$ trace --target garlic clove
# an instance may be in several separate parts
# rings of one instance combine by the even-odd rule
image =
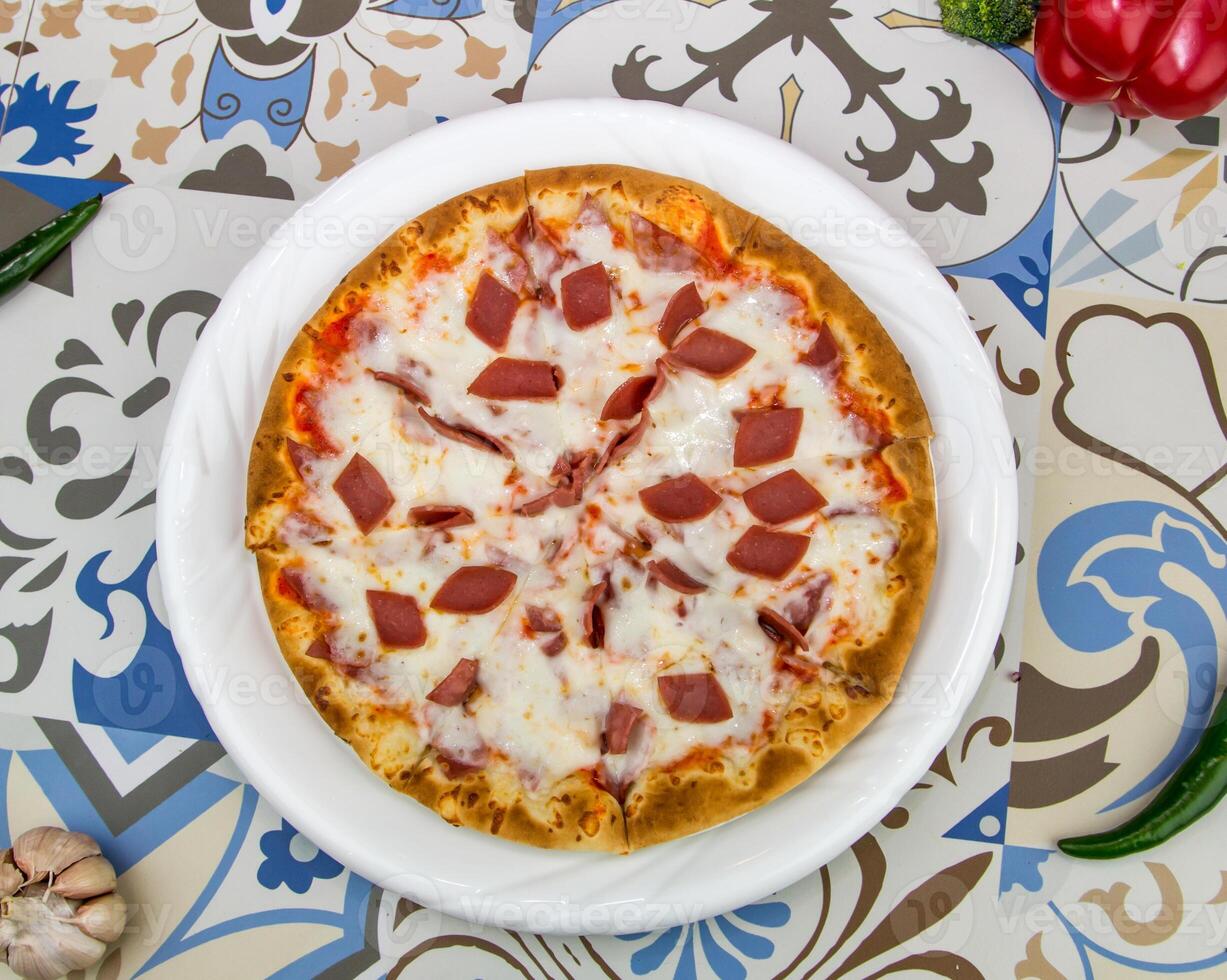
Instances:
[[[66,868],[84,858],[100,854],[100,850],[96,842],[86,834],[66,831],[60,828],[46,826],[31,829],[18,837],[13,843],[13,856],[17,865],[30,881],[40,881],[50,874],[57,875]]]
[[[8,897],[16,892],[24,884],[25,878],[16,867],[10,864],[0,864],[0,898]]]
[[[70,899],[86,899],[113,891],[116,885],[116,873],[111,863],[99,854],[81,860],[67,867],[56,876],[51,886],[51,891]]]
[[[106,944],[86,933],[58,913],[67,910],[71,917],[72,911],[68,901],[43,889],[40,897],[12,897],[0,900],[0,912],[12,925],[13,933],[7,947],[8,965],[17,975],[35,980],[51,980],[73,970],[85,969],[98,961],[106,951]]]
[[[87,934],[105,943],[115,942],[122,934],[127,922],[128,908],[121,896],[113,891],[84,902],[78,909],[71,921]]]

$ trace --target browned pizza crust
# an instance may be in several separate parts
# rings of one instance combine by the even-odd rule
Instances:
[[[850,697],[841,682],[810,687],[767,743],[746,757],[726,755],[697,765],[687,763],[646,772],[634,783],[625,802],[628,840],[632,851],[715,826],[759,807],[798,785],[824,765],[884,707],[888,700],[877,697]]]
[[[758,219],[699,183],[618,164],[594,164],[526,172],[525,177],[528,199],[537,217],[546,223],[567,224],[574,218],[586,195],[592,195],[606,207],[615,226],[627,234],[630,213],[636,212],[691,244],[714,263],[721,264],[733,256]]]
[[[253,443],[248,480],[247,544],[256,554],[264,597],[276,639],[299,684],[325,721],[380,777],[455,824],[540,847],[625,852],[713,826],[768,802],[812,775],[889,703],[920,624],[936,557],[936,511],[927,439],[933,430],[908,366],[881,324],[828,266],[776,228],[693,182],[619,165],[593,165],[532,172],[458,196],[407,223],[347,275],[290,346],[278,369]],[[888,418],[896,441],[881,454],[907,492],[905,499],[884,509],[901,529],[900,548],[889,563],[893,591],[890,621],[874,643],[824,650],[831,669],[799,687],[790,710],[760,746],[644,772],[632,785],[622,806],[586,773],[576,773],[543,794],[526,793],[510,767],[502,763],[450,777],[407,716],[371,704],[368,691],[327,661],[308,657],[305,651],[319,633],[316,615],[281,596],[278,571],[290,559],[273,533],[301,488],[285,449],[285,436],[296,436],[292,405],[298,376],[312,370],[313,346],[333,320],[368,302],[372,293],[434,255],[453,256],[463,250],[475,222],[508,234],[529,204],[542,226],[569,224],[589,193],[603,204],[615,228],[628,235],[630,214],[635,211],[691,244],[714,264],[734,257],[788,282],[806,302],[814,323],[828,323],[844,356],[843,381]]]
[[[738,255],[739,261],[765,269],[793,286],[807,303],[813,322],[829,324],[845,360],[843,380],[868,398],[870,405],[888,414],[895,438],[930,438],[933,433],[927,410],[908,365],[884,327],[863,302],[823,261],[769,222],[760,219],[749,233]]]
[[[528,795],[508,765],[498,762],[480,770],[449,777],[433,750],[426,754],[404,791],[443,816],[448,822],[520,843],[552,849],[627,852],[626,831],[622,810],[615,798],[592,782],[590,777],[576,772],[549,789],[548,794]]]

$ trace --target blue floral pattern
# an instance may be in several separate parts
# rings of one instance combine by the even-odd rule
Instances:
[[[282,820],[280,829],[267,832],[260,837],[260,848],[265,856],[257,871],[257,880],[266,888],[272,890],[284,885],[297,894],[305,894],[316,879],[331,879],[340,874],[343,869],[341,864],[322,851],[318,851],[307,861],[294,856],[291,846],[299,833],[288,821]]]
[[[97,109],[96,104],[69,106],[70,102],[79,84],[77,80],[66,81],[53,91],[50,83],[40,85],[39,73],[35,72],[23,82],[15,85],[0,84],[0,96],[9,99],[5,121],[5,132],[26,128],[32,129],[35,134],[34,142],[17,162],[32,166],[42,166],[63,159],[71,163],[92,146],[82,140],[86,130],[76,125],[93,117]]]
[[[768,937],[739,925],[737,919],[756,930],[775,929],[785,926],[791,917],[790,907],[781,901],[768,901],[742,907],[731,913],[683,927],[675,927],[655,935],[644,933],[628,934],[617,938],[630,942],[636,942],[652,936],[651,940],[630,957],[631,970],[637,975],[644,975],[659,970],[681,941],[681,952],[672,974],[675,980],[693,980],[696,976],[695,935],[699,936],[699,948],[709,967],[723,980],[744,980],[748,971],[741,959],[766,960],[775,952],[775,943]],[[729,951],[717,940],[715,930],[721,934],[733,951]]]

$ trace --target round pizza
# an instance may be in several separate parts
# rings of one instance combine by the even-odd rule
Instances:
[[[825,264],[778,229],[697,183],[622,166],[591,165],[532,172],[455,197],[409,222],[349,274],[295,339],[279,368],[251,451],[246,544],[255,552],[271,624],[285,658],[318,713],[381,778],[455,824],[541,847],[625,852],[707,828],[766,803],[812,775],[889,703],[922,617],[938,541],[927,413],[908,366],[877,319]]]

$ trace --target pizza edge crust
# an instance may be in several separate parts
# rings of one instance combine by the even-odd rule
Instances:
[[[550,787],[548,794],[528,795],[507,766],[489,767],[450,778],[439,765],[437,751],[428,750],[403,790],[455,826],[466,827],[509,841],[550,849],[625,853],[628,849],[623,811],[616,799],[579,773],[573,773]]]
[[[688,215],[686,196],[696,199],[715,222],[715,229],[724,255],[706,255],[711,260],[725,261],[735,256],[760,218],[704,185],[694,181],[620,164],[589,164],[526,171],[525,180],[529,203],[542,203],[543,196],[561,195],[573,201],[586,192],[616,198],[614,188],[620,183],[625,204],[662,228],[694,244],[694,229],[684,221]]]
[[[834,717],[824,691],[817,704],[806,711],[804,726],[796,721],[780,727],[766,744],[754,752],[748,764],[740,766],[724,757],[714,769],[672,766],[649,770],[638,778],[628,798],[626,821],[630,850],[636,850],[714,827],[772,801],[811,777],[880,712],[887,700],[876,698],[854,701],[840,697],[842,715]]]

